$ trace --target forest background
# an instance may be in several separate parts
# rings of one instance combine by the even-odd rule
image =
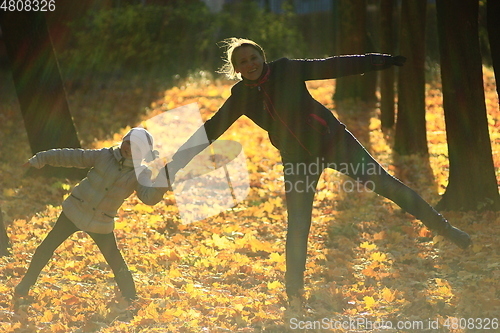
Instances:
[[[136,277],[140,300],[130,308],[114,294],[112,275],[102,260],[91,241],[80,233],[64,244],[26,302],[17,302],[11,291],[20,279],[33,252],[55,221],[62,201],[76,181],[54,178],[24,178],[20,167],[31,154],[5,57],[1,73],[1,205],[12,246],[10,255],[1,258],[0,324],[4,332],[282,332],[291,326],[283,318],[286,303],[283,290],[285,217],[282,171],[278,153],[268,142],[265,133],[243,118],[225,136],[236,141],[240,132],[256,139],[244,146],[251,173],[251,190],[246,200],[230,210],[205,221],[184,225],[180,222],[172,195],[155,207],[144,206],[131,196],[120,214],[116,232],[122,249]],[[212,73],[222,64],[216,42],[233,35],[254,38],[267,50],[269,60],[281,57],[320,57],[335,54],[334,25],[326,12],[300,17],[290,9],[278,15],[256,6],[254,1],[239,2],[219,13],[212,13],[199,1],[185,1],[181,6],[129,5],[124,2],[90,10],[78,20],[48,19],[72,114],[83,148],[95,148],[112,145],[130,128],[155,115],[192,102],[199,104],[204,120],[211,116],[228,96],[231,83]],[[446,217],[473,235],[474,247],[464,252],[436,237],[391,203],[369,193],[348,193],[342,190],[342,175],[328,171],[322,178],[315,204],[307,270],[308,321],[327,318],[340,322],[356,318],[371,322],[405,322],[413,328],[439,321],[439,329],[428,332],[475,332],[480,324],[493,326],[500,310],[497,282],[500,276],[498,236],[500,220],[496,212],[447,212]],[[433,31],[433,6],[428,9],[426,109],[429,155],[402,157],[392,152],[393,138],[391,131],[382,131],[377,103],[349,103],[339,106],[332,100],[336,81],[309,82],[308,87],[319,101],[329,107],[388,169],[435,205],[448,181],[448,164],[436,35]],[[495,169],[499,170],[500,120],[495,82],[483,34],[484,84]],[[371,30],[375,46],[366,52],[377,51],[375,24]],[[365,326],[363,332],[378,331]],[[361,108],[367,111],[362,113],[352,111]]]

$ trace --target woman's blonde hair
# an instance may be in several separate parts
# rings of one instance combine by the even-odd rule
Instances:
[[[218,43],[220,47],[225,49],[223,59],[225,64],[219,69],[218,73],[225,74],[228,78],[233,79],[241,79],[241,78],[235,69],[234,62],[234,57],[233,55],[236,50],[242,47],[250,46],[257,50],[264,60],[266,61],[265,53],[263,49],[260,45],[253,41],[248,39],[233,37],[224,40]]]

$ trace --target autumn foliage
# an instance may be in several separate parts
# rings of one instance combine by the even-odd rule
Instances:
[[[2,160],[0,164],[1,204],[12,245],[10,256],[0,258],[0,331],[5,332],[101,332],[106,333],[149,332],[284,332],[292,328],[284,291],[286,215],[282,169],[278,151],[270,145],[265,133],[246,118],[239,119],[223,137],[241,142],[248,160],[251,188],[247,199],[229,210],[205,220],[187,224],[181,224],[173,195],[168,192],[163,201],[153,207],[142,204],[134,195],[126,201],[119,214],[115,234],[135,279],[140,299],[129,306],[120,296],[111,272],[92,240],[83,233],[76,233],[59,248],[26,299],[15,299],[13,289],[25,272],[33,252],[51,228],[61,210],[60,204],[75,183],[67,180],[23,177],[21,166],[31,155],[16,107],[2,105],[0,109],[1,127],[0,135]],[[432,234],[420,223],[391,202],[368,192],[348,192],[342,187],[344,176],[329,170],[321,178],[314,206],[306,275],[306,303],[304,312],[291,315],[302,322],[306,332],[345,332],[349,330],[332,327],[320,330],[305,325],[328,318],[329,323],[353,320],[392,323],[439,323],[439,329],[432,332],[473,332],[459,319],[500,318],[500,246],[497,239],[500,234],[500,218],[497,213],[444,212],[451,222],[472,235],[474,245],[465,251]],[[398,157],[392,153],[393,135],[381,130],[378,107],[357,104],[336,106],[332,100],[335,81],[309,82],[311,93],[340,117],[382,164],[432,204],[437,203],[447,184],[448,164],[441,91],[438,83],[427,86],[427,125],[430,157]],[[229,95],[230,83],[210,80],[186,80],[183,84],[167,90],[150,105],[144,119],[188,103],[198,103],[204,119],[208,119]],[[486,69],[484,76],[491,138],[496,169],[500,168],[500,115],[492,72]],[[128,129],[124,128],[107,139],[86,143],[87,147],[97,148],[114,144]],[[420,330],[387,328],[383,332],[416,332]],[[95,124],[89,123],[88,128],[79,127],[80,133],[96,131]],[[362,332],[377,332],[366,325]],[[363,107],[365,112],[352,112]]]

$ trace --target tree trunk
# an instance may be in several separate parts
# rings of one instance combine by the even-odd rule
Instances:
[[[402,3],[401,14],[401,35],[400,39],[401,47],[400,53],[407,58],[406,64],[399,69],[398,90],[398,111],[395,138],[394,150],[401,155],[406,155],[417,154],[424,155],[428,154],[426,130],[425,109],[425,33],[426,11],[426,1],[415,1],[405,0]]]
[[[8,249],[10,246],[10,242],[3,221],[3,215],[0,207],[0,256],[5,256],[10,255],[10,253]]]
[[[385,70],[381,71],[380,76],[381,76],[380,83],[380,92],[381,98],[380,102],[381,118],[381,124],[383,128],[391,128],[394,126],[395,114],[395,109],[394,104],[395,100],[394,83],[394,69],[392,67]],[[381,41],[381,52],[394,55],[394,44],[393,40],[394,26],[393,22],[394,4],[394,0],[381,0],[380,5]]]
[[[500,16],[500,1],[495,1],[491,0],[486,2],[487,16],[487,29],[493,67],[494,69],[497,93],[500,98],[500,26],[498,23],[498,19]]]
[[[449,184],[437,207],[440,210],[477,210],[499,209],[500,201],[492,156],[491,144],[489,136],[483,84],[482,75],[482,63],[479,44],[478,29],[478,13],[479,5],[477,0],[464,0],[460,2],[452,0],[437,0],[436,4],[438,21],[438,31],[440,48],[442,85],[443,89],[443,100],[450,165]]]
[[[59,69],[43,13],[37,12],[6,12],[0,14],[0,25],[11,66],[13,79],[32,153],[54,148],[71,147],[81,147],[78,138],[68,106]],[[81,177],[82,172],[65,169],[46,167],[40,174],[49,175]]]
[[[339,19],[338,23],[339,33],[337,49],[339,55],[362,54],[366,53],[366,0],[354,0],[350,1],[342,1],[338,3]],[[339,101],[351,99],[363,99],[365,92],[365,78],[360,75],[356,75],[336,79],[336,88],[334,96],[335,100]]]

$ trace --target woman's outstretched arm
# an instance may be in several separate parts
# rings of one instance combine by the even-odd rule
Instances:
[[[402,66],[406,58],[399,56],[393,56],[386,54],[371,53],[362,55],[347,55],[330,57],[322,59],[289,60],[289,70],[297,73],[303,81],[309,80],[332,79],[351,75],[362,74],[370,71],[386,69],[394,65]]]
[[[183,168],[197,155],[206,148],[214,141],[218,139],[243,113],[244,106],[237,102],[235,96],[232,94],[219,110],[196,131],[177,151],[173,156],[168,169],[174,175],[179,170]]]

